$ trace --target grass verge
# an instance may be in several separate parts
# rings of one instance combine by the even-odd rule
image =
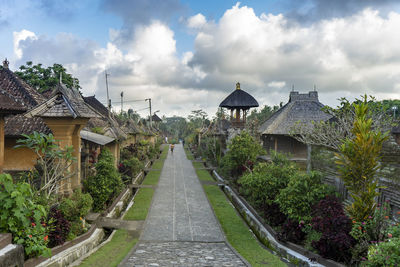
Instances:
[[[142,184],[145,185],[156,185],[158,182],[161,172],[160,170],[151,170],[146,176]]]
[[[253,266],[288,266],[280,260],[280,258],[272,254],[263,248],[255,237],[251,232],[248,227],[223,193],[217,185],[204,185],[204,189],[209,200],[220,223],[229,243],[235,248],[237,252],[249,262]],[[197,170],[198,175],[200,180],[208,179],[212,179],[211,175],[206,170]],[[200,171],[206,171],[200,173]]]
[[[160,160],[156,160],[151,167],[153,169],[157,169],[161,170],[162,169],[164,164],[164,160],[158,159]]]
[[[124,220],[145,220],[149,209],[154,192],[154,188],[140,188],[136,196],[135,197],[135,203],[127,212],[124,217]]]
[[[198,177],[201,181],[215,181],[211,176],[207,170],[202,170],[196,169],[196,173]]]
[[[83,261],[80,265],[82,267],[107,266],[113,267],[118,265],[135,245],[138,241],[138,235],[121,229],[116,231],[111,241],[109,242]]]
[[[192,162],[194,168],[197,169],[201,168],[205,168],[204,164],[201,162]]]

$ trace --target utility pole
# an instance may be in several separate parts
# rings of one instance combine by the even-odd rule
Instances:
[[[150,115],[149,119],[150,123],[150,128],[152,128],[152,118],[151,103],[151,98],[147,98],[149,99],[145,99],[145,101],[149,101],[149,107]]]
[[[121,115],[123,111],[123,90],[120,95],[121,95]]]
[[[106,86],[107,96],[107,106],[109,113],[111,110],[111,102],[109,98],[108,80],[108,76],[111,75],[106,72],[108,71],[105,71]]]

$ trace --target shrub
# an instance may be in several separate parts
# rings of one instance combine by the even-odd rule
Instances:
[[[70,198],[62,198],[59,208],[66,219],[71,222],[78,221],[83,218],[89,213],[92,208],[93,200],[90,194],[86,193],[86,194],[82,193],[80,189],[76,189]]]
[[[51,229],[49,233],[49,247],[54,247],[60,245],[62,245],[67,239],[68,235],[70,231],[70,221],[66,220],[63,214],[57,206],[52,206],[50,209],[48,216],[48,220],[50,223],[50,227]]]
[[[24,246],[25,252],[28,257],[33,257],[41,255],[50,256],[51,252],[47,247],[48,238],[45,226],[46,211],[44,207],[35,203],[33,200],[33,194],[30,185],[26,183],[14,183],[11,176],[8,174],[0,174],[0,232],[7,232],[12,233],[14,242]]]
[[[364,262],[363,266],[375,267],[386,266],[399,266],[400,262],[400,238],[392,238],[385,242],[383,242],[370,246],[368,253],[368,261]]]
[[[346,208],[351,217],[358,221],[363,221],[373,214],[376,207],[375,198],[379,196],[378,187],[378,181],[376,174],[380,167],[379,160],[383,142],[388,138],[387,133],[383,134],[379,131],[372,129],[372,120],[369,116],[369,108],[366,95],[364,101],[358,104],[353,104],[355,111],[355,118],[352,131],[354,137],[345,141],[340,148],[340,154],[335,154],[338,158],[337,162],[340,175],[351,197],[355,201]]]
[[[253,171],[242,176],[238,181],[241,186],[240,191],[252,204],[259,208],[264,208],[268,205],[272,204],[282,188],[286,188],[291,177],[296,174],[298,170],[297,167],[286,159],[276,153],[272,153],[272,163],[260,163],[255,166]]]
[[[275,201],[279,206],[281,211],[286,214],[289,218],[298,222],[303,221],[307,222],[311,220],[311,207],[316,203],[327,195],[333,194],[334,190],[327,185],[321,183],[321,174],[318,172],[312,172],[308,174],[299,174],[291,177],[287,187],[281,190]]]
[[[355,241],[350,234],[352,227],[351,219],[346,216],[342,205],[339,199],[333,196],[327,196],[316,204],[313,208],[312,228],[322,234],[319,240],[315,240],[311,243],[312,247],[316,249],[320,255],[326,258],[344,262],[348,262],[351,258],[351,253],[350,249]]]
[[[282,225],[282,230],[278,233],[278,238],[281,240],[285,241],[289,241],[300,244],[305,238],[306,234],[304,230],[305,225],[304,222],[300,222],[300,224],[297,220],[293,220],[289,219]]]
[[[256,160],[257,156],[258,156],[264,153],[264,151],[261,145],[246,131],[242,131],[239,135],[237,135],[233,138],[228,146],[228,151],[223,158],[223,162],[228,168],[229,176],[237,177],[247,170],[251,170],[252,167]]]
[[[378,206],[375,210],[373,215],[368,217],[365,221],[358,221],[355,219],[352,220],[353,226],[350,234],[357,242],[352,251],[353,257],[353,261],[356,262],[360,261],[360,259],[367,256],[368,249],[371,244],[375,244],[383,241],[387,239],[390,230],[394,230],[390,227],[389,217],[390,213],[390,208],[388,202],[384,202],[382,206]]]
[[[123,160],[119,166],[119,171],[122,175],[124,181],[128,182],[129,181],[135,176],[143,169],[144,165],[139,159],[135,157],[131,157],[131,158],[124,160]]]
[[[108,149],[104,149],[99,156],[99,159],[95,166],[96,170],[96,175],[90,177],[84,181],[84,186],[86,191],[92,196],[93,200],[93,211],[101,211],[113,198],[116,195],[122,190],[123,184],[120,175],[117,171],[113,164],[114,160],[112,155]]]

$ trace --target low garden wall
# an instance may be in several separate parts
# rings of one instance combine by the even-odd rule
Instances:
[[[343,267],[343,265],[333,261],[325,259],[318,255],[307,250],[302,247],[290,242],[282,242],[278,241],[275,231],[268,225],[263,223],[262,220],[251,206],[231,188],[225,184],[225,181],[214,169],[213,176],[220,184],[219,185],[223,190],[232,203],[253,231],[258,238],[265,246],[274,251],[280,256],[288,260],[297,266],[320,266],[339,267]]]
[[[20,245],[11,244],[12,240],[12,235],[9,233],[5,234],[0,234],[0,267],[18,266],[19,267],[23,266],[24,262],[24,250],[22,246]]]

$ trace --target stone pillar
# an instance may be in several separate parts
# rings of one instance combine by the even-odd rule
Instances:
[[[4,146],[5,142],[4,137],[4,118],[0,113],[0,173],[2,173],[4,164],[4,152],[5,154]]]
[[[81,145],[80,133],[81,129],[87,124],[88,119],[59,118],[44,118],[45,123],[51,130],[53,134],[55,139],[59,143],[60,148],[64,148],[67,146],[72,146],[74,150],[72,155],[77,159],[72,165],[69,171],[74,172],[73,176],[66,180],[61,183],[60,189],[62,193],[70,194],[75,188],[79,188],[81,185],[81,172],[80,170],[81,166],[81,162],[80,143]]]

